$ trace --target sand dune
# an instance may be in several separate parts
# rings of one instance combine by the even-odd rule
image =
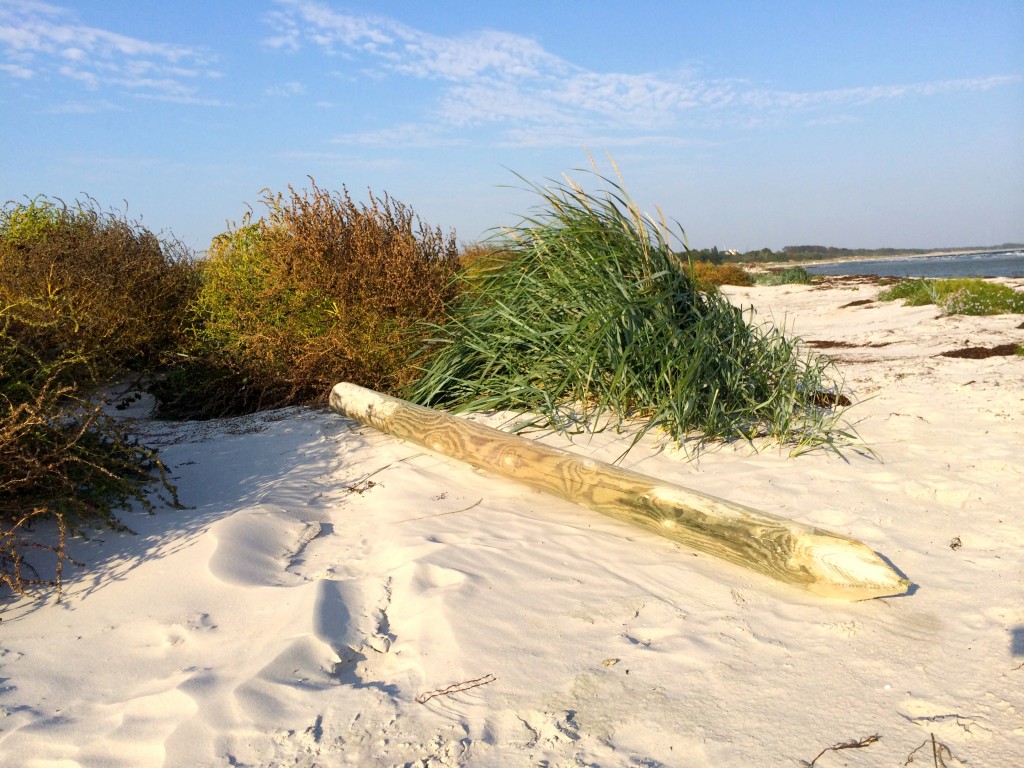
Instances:
[[[947,766],[1011,766],[1024,754],[1024,461],[1024,357],[961,359],[939,356],[953,349],[1024,342],[1020,316],[941,317],[934,307],[909,308],[874,301],[877,286],[836,280],[830,286],[729,289],[730,294],[837,358],[859,402],[850,412],[870,453],[816,453],[792,459],[773,449],[754,454],[746,445],[722,446],[692,462],[651,438],[624,459],[627,467],[862,540],[887,557],[917,585],[909,596],[853,603],[825,600],[674,545],[651,534],[426,452],[326,411],[296,408],[209,423],[169,424],[140,419],[137,428],[171,466],[186,510],[125,515],[135,537],[104,531],[74,545],[86,568],[73,571],[60,603],[28,599],[4,604],[0,632],[0,766],[708,766],[796,766],[834,745],[862,740],[862,746],[824,752],[816,766],[932,765],[933,736]],[[585,439],[541,434],[537,439],[611,461],[628,437],[604,431]]]

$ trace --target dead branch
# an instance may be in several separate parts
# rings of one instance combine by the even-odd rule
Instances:
[[[494,682],[497,678],[492,674],[488,674],[484,676],[476,679],[450,685],[445,688],[423,693],[417,696],[415,700],[419,703],[424,704],[431,699],[438,696],[447,695],[467,690]]]
[[[933,759],[933,768],[949,768],[944,758],[956,759],[947,745],[941,742],[936,740],[934,733],[930,733],[930,739],[926,740],[909,754],[903,766],[908,766],[915,761],[915,755],[921,750],[930,745]]]
[[[808,768],[812,768],[823,755],[829,752],[850,749],[858,749],[866,747],[880,740],[880,734],[876,734],[857,740],[853,740],[832,745],[824,749],[816,755],[814,759],[809,762],[805,761],[801,761],[802,765]]]

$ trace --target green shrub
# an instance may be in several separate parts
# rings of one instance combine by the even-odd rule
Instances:
[[[891,301],[903,299],[906,306],[920,306],[934,303],[937,296],[934,290],[934,281],[919,279],[901,280],[890,287],[880,292],[878,298],[883,301]]]
[[[545,204],[494,245],[509,256],[463,276],[463,293],[424,347],[423,375],[406,393],[413,401],[463,410],[511,409],[539,413],[555,428],[567,430],[585,420],[642,418],[640,433],[658,426],[679,442],[694,432],[703,439],[768,436],[801,448],[825,444],[842,435],[832,405],[839,399],[830,364],[822,358],[799,356],[794,344],[773,327],[748,325],[744,314],[718,293],[697,290],[686,265],[669,247],[669,231],[641,214],[619,185],[598,176],[612,191],[591,195],[575,184],[533,187]]]
[[[27,203],[8,202],[0,211],[0,305],[21,321],[26,344],[45,357],[59,352],[80,361],[79,365],[63,372],[76,381],[110,378],[128,369],[150,368],[162,363],[180,343],[185,307],[198,288],[197,273],[191,253],[175,240],[160,240],[147,230],[121,216],[100,211],[92,201],[71,206],[39,196]]]
[[[907,306],[918,306],[934,304],[940,307],[944,314],[983,315],[1014,313],[1024,313],[1024,294],[1006,285],[977,278],[956,278],[952,279],[929,280],[919,279],[902,281],[879,293],[879,299],[885,301],[904,299]]]
[[[717,265],[707,261],[692,261],[689,265],[692,280],[700,287],[709,288],[725,285],[742,286],[752,286],[754,281],[751,275],[736,264],[723,264]]]
[[[802,284],[807,285],[812,284],[812,276],[804,267],[791,267],[790,268],[771,270],[767,272],[756,276],[755,280],[758,285],[773,286],[791,284]]]
[[[40,328],[25,326],[8,307],[0,306],[0,583],[19,595],[32,585],[48,585],[60,588],[64,564],[70,560],[65,546],[66,536],[100,525],[127,531],[114,512],[135,503],[150,511],[153,506],[147,494],[157,472],[169,501],[178,502],[156,453],[132,440],[121,425],[105,415],[100,404],[84,396],[69,380],[89,365],[78,354],[65,352],[43,358],[24,341],[37,338]],[[56,521],[57,539],[36,536],[37,525],[46,520]],[[40,576],[38,568],[47,555],[55,560],[54,576]]]
[[[190,254],[176,241],[165,242],[123,217],[101,212],[93,202],[71,206],[41,196],[25,203],[8,202],[0,211],[0,583],[19,593],[35,583],[59,586],[67,556],[65,536],[99,524],[123,530],[114,510],[136,503],[150,508],[147,492],[158,472],[165,492],[175,496],[155,453],[133,441],[122,426],[105,415],[93,391],[128,369],[151,370],[173,355],[184,323],[184,309],[199,284]],[[40,576],[26,554],[56,558],[54,577]],[[56,541],[34,535],[43,520],[56,521]]]
[[[335,195],[312,184],[311,190],[299,192],[291,188],[287,198],[266,191],[262,200],[268,215],[254,222],[250,217],[214,240],[202,270],[202,286],[193,305],[194,341],[187,360],[180,362],[158,389],[162,414],[207,417],[286,405],[324,402],[333,384],[345,380],[393,393],[414,378],[408,358],[416,342],[408,330],[419,321],[439,318],[452,291],[451,278],[459,264],[455,237],[423,225],[411,209],[387,196],[356,204],[345,189]]]
[[[943,286],[947,289],[940,291],[940,306],[946,314],[979,315],[1005,314],[1010,313],[1019,314],[1024,313],[1024,294],[1004,284],[992,283],[981,280],[966,280],[953,285]]]

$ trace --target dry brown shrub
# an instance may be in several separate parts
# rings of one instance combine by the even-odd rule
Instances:
[[[726,285],[745,286],[750,286],[754,284],[752,276],[736,264],[724,264],[716,265],[707,261],[693,261],[691,265],[691,275],[696,285],[706,287]]]
[[[12,316],[0,311],[0,454],[0,584],[19,594],[31,586],[48,585],[60,588],[65,563],[72,562],[66,551],[66,535],[99,525],[125,531],[114,510],[136,504],[148,510],[154,507],[146,493],[155,473],[161,478],[166,501],[177,504],[175,492],[156,453],[133,440],[119,423],[107,416],[99,403],[84,397],[70,380],[85,365],[80,357],[62,352],[45,360],[22,341],[38,329],[28,329]],[[57,529],[49,535],[37,536],[37,525],[53,519]]]
[[[41,197],[24,204],[9,202],[0,214],[0,304],[22,321],[26,329],[35,329],[26,340],[36,351],[57,350],[75,354],[94,367],[91,373],[104,378],[127,368],[153,365],[177,345],[182,329],[184,307],[198,289],[198,274],[188,250],[175,240],[159,240],[153,233],[115,213],[104,213],[91,201],[70,206]]]
[[[172,499],[175,494],[155,453],[133,441],[122,426],[107,416],[91,392],[104,381],[130,369],[154,366],[171,353],[182,327],[184,307],[198,285],[196,270],[180,244],[160,242],[154,235],[119,216],[100,212],[93,202],[72,206],[38,197],[26,204],[9,203],[0,210],[0,583],[19,593],[33,585],[60,586],[67,557],[65,535],[98,525],[122,529],[114,510],[133,504],[152,507],[146,493],[156,471]],[[44,521],[55,521],[55,530],[43,536],[37,535]]]
[[[454,291],[452,278],[459,266],[455,236],[424,225],[409,207],[385,195],[362,204],[353,201],[346,188],[337,194],[322,189],[311,179],[311,189],[300,191],[290,187],[288,196],[263,193],[267,216],[255,222],[250,217],[215,240],[203,268],[203,286],[194,307],[197,328],[191,366],[173,374],[160,394],[165,412],[200,418],[286,405],[324,403],[333,384],[346,380],[387,392],[397,392],[417,375],[407,358],[417,343],[413,329],[421,329],[420,322],[438,321]]]
[[[279,197],[273,201],[271,224],[277,232],[271,240],[272,262],[278,267],[278,282],[324,293],[343,307],[361,305],[379,315],[390,318],[436,318],[443,309],[458,256],[454,233],[446,234],[421,222],[410,207],[385,195],[379,199],[371,194],[368,204],[355,204],[346,188],[334,194],[319,188],[311,178],[311,189],[300,193],[289,186],[290,200],[284,205]]]
[[[466,273],[472,273],[482,270],[498,268],[515,255],[507,248],[495,242],[476,242],[463,246],[459,255],[459,268]]]

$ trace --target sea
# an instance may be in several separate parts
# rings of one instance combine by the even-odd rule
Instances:
[[[803,265],[808,273],[819,275],[870,275],[900,277],[948,278],[955,277],[1024,277],[1024,250],[1014,249],[966,253],[942,254],[901,258],[880,258],[851,261],[808,264]]]

